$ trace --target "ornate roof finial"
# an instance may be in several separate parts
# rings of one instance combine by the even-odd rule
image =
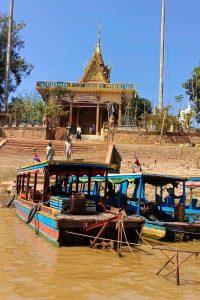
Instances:
[[[98,36],[98,40],[97,45],[95,51],[95,52],[100,53],[101,53],[101,21],[99,21]]]

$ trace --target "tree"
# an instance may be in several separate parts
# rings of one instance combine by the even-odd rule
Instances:
[[[45,111],[45,115],[50,118],[51,122],[51,128],[57,128],[58,124],[58,122],[59,118],[63,116],[67,116],[69,112],[67,111],[63,111],[62,107],[56,101],[52,100],[46,105]]]
[[[134,97],[136,96],[134,95],[133,95],[128,104],[128,106],[126,102],[122,106],[122,112],[124,116],[124,123],[126,124],[127,122],[131,124],[136,126],[142,123],[146,123],[146,116],[152,112],[152,106],[151,101],[145,98]]]
[[[12,98],[11,101],[8,106],[8,111],[11,118],[16,124],[17,126],[21,123],[34,125],[37,124],[42,124],[44,112],[45,112],[45,106],[44,102],[41,98],[38,93],[32,92],[34,93],[30,93],[24,92],[24,93]]]
[[[191,127],[192,123],[192,119],[194,116],[194,115],[193,111],[189,111],[191,112],[185,113],[183,119],[184,117],[183,123],[185,127],[186,130],[188,131]]]
[[[17,127],[21,122],[22,124],[23,117],[24,105],[22,99],[18,97],[14,97],[11,99],[11,103],[9,103],[8,107],[8,111],[11,119],[11,123],[13,123],[13,120],[16,124]]]
[[[197,122],[198,123],[200,123],[200,66],[198,66],[194,68],[191,74],[191,78],[184,83],[183,84],[183,88],[184,86],[187,95],[189,95],[189,98],[190,100],[193,104],[193,108]]]
[[[23,77],[29,75],[33,68],[33,65],[27,63],[25,59],[20,55],[20,50],[24,48],[24,42],[20,36],[20,31],[25,27],[25,23],[21,21],[20,23],[13,22],[12,46],[11,53],[10,77],[9,88],[9,93],[14,92],[21,82]],[[0,106],[3,106],[3,99],[5,88],[6,66],[7,39],[8,33],[8,17],[4,14],[0,13],[0,70]]]
[[[160,133],[163,126],[163,134],[170,130],[171,125],[173,125],[174,129],[178,131],[180,131],[182,128],[181,124],[176,116],[170,115],[169,112],[170,106],[167,106],[161,110],[157,110],[155,114],[148,115],[147,120],[148,127],[152,128],[152,130],[153,130]],[[164,124],[163,122],[164,119]]]

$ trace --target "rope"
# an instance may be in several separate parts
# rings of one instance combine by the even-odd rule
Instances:
[[[66,233],[79,236],[90,238],[95,238],[93,239],[97,238],[95,236],[87,235],[79,233],[77,233],[65,230]],[[115,242],[119,242],[117,241],[119,240],[115,240],[106,238],[102,238],[98,237],[98,240],[108,241]],[[135,243],[129,243],[130,245],[139,246],[139,244]],[[121,241],[119,241],[121,244],[127,244],[127,242]]]
[[[136,232],[140,239],[147,245],[152,249],[152,246],[141,236],[137,230],[136,228]]]
[[[154,255],[157,260],[161,263],[162,263],[161,259],[156,255],[152,246],[141,236],[137,230],[136,228],[136,232],[142,241],[149,247],[150,247],[152,255]]]
[[[125,230],[124,225],[124,221],[122,218],[121,223],[122,227],[125,239],[128,247],[130,251],[137,260],[138,264],[139,262],[139,260],[135,254],[130,246],[130,243],[128,242]]]

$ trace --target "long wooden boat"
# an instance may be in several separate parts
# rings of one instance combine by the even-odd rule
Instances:
[[[126,208],[127,213],[136,213],[140,216],[144,217],[145,223],[142,230],[144,235],[150,236],[158,239],[173,240],[182,232],[181,239],[184,235],[190,238],[200,238],[200,228],[195,221],[195,215],[189,218],[187,212],[187,207],[185,203],[186,199],[186,185],[188,178],[180,176],[175,176],[141,173],[134,173],[132,174],[108,174],[108,180],[113,186],[115,193],[109,200],[110,203],[115,202],[117,203],[119,208],[125,202],[127,203]],[[163,201],[163,189],[167,186],[171,186],[175,189],[180,183],[181,189],[182,187],[181,195],[171,209],[170,213],[164,210],[165,204]],[[153,189],[154,198],[149,201],[148,199],[149,195],[146,191],[146,185],[150,185]],[[105,179],[102,178],[92,178],[98,184]],[[190,228],[189,232],[185,229]],[[79,179],[84,181],[84,178]]]
[[[108,211],[101,202],[106,196],[108,188],[108,172],[112,169],[110,165],[105,164],[77,162],[53,161],[55,162],[44,162],[20,168],[17,172],[17,179],[16,190],[17,196],[15,200],[16,213],[22,220],[28,224],[40,235],[55,245],[60,246],[70,244],[88,243],[97,236],[106,239],[116,241],[119,237],[119,233],[116,228],[123,222],[124,233],[129,242],[138,243],[139,239],[138,233],[140,234],[144,221],[141,217],[135,216],[126,216],[122,211],[112,207]],[[93,181],[91,180],[93,176],[105,177],[103,189],[97,195]],[[85,188],[83,191],[82,184],[79,179],[83,175],[85,182]]]

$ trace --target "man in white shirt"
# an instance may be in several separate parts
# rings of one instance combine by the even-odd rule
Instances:
[[[77,134],[77,139],[80,140],[81,140],[81,128],[78,124],[76,132]]]
[[[49,143],[46,148],[46,157],[47,161],[52,162],[53,160],[54,154],[55,156],[55,151],[52,145],[52,143]]]
[[[67,158],[67,160],[70,160],[71,158],[73,147],[73,145],[71,139],[67,139],[67,141],[65,143],[65,151]]]

